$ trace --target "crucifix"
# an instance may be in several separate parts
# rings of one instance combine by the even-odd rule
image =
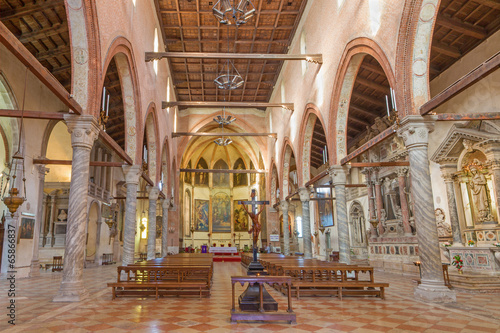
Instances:
[[[253,234],[253,261],[257,263],[257,243],[259,234],[261,229],[261,225],[258,219],[259,216],[265,208],[265,205],[269,204],[269,201],[256,201],[256,193],[255,189],[252,189],[251,195],[252,201],[238,201],[238,204],[241,204],[245,210],[252,220],[252,227],[249,231],[249,234]],[[249,203],[252,207],[251,213],[246,206]],[[257,214],[257,205],[262,205],[261,209]]]

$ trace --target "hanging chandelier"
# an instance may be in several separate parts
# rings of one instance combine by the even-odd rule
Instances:
[[[218,145],[221,146],[226,146],[232,143],[232,140],[230,138],[226,138],[222,137],[220,138],[219,138],[213,141]]]
[[[226,116],[225,113],[225,106],[222,110],[222,115],[218,115],[212,119],[221,126],[219,127],[223,127],[225,125],[229,125],[235,121],[236,121],[236,118],[230,115]]]
[[[220,0],[212,7],[213,14],[220,23],[229,25],[233,24],[239,25],[244,24],[251,18],[255,15],[256,11],[255,7],[250,0]]]
[[[222,69],[218,77],[214,81],[215,85],[220,89],[229,90],[233,90],[238,88],[242,86],[244,82],[244,80],[235,67],[232,61],[227,60]]]

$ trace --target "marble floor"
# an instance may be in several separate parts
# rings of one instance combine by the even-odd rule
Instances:
[[[475,294],[457,293],[457,303],[442,305],[425,304],[413,300],[413,284],[410,278],[381,272],[375,272],[375,280],[389,282],[391,287],[386,290],[386,300],[370,297],[346,297],[341,301],[334,297],[305,297],[294,301],[294,310],[297,315],[297,324],[267,323],[254,322],[233,324],[228,321],[231,304],[231,291],[230,276],[244,274],[240,263],[232,262],[215,263],[214,281],[211,298],[170,297],[159,299],[121,298],[111,301],[111,289],[106,287],[106,283],[116,279],[116,266],[89,268],[84,271],[84,278],[90,294],[89,298],[79,303],[54,303],[50,301],[57,291],[62,273],[43,272],[40,278],[24,279],[16,281],[17,294],[16,303],[16,326],[8,326],[6,313],[8,284],[6,280],[0,281],[0,331],[13,332],[115,332],[133,331],[147,332],[357,332],[500,332],[500,294]],[[269,287],[270,292],[284,309],[287,299]],[[238,294],[244,290],[238,285]]]

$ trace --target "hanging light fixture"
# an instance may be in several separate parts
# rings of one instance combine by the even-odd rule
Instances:
[[[1,183],[2,191],[2,200],[9,210],[12,217],[13,217],[18,208],[26,201],[26,182],[25,173],[24,158],[20,152],[21,146],[21,137],[23,129],[24,111],[26,93],[26,89],[28,69],[26,69],[24,94],[23,97],[23,106],[21,112],[20,128],[18,142],[18,149],[15,154],[13,154],[11,162],[9,164],[10,169],[6,181],[5,187],[3,187],[3,174]],[[22,177],[24,196],[20,195],[18,188],[16,186],[17,171],[19,168],[22,172]],[[10,188],[6,197],[5,193],[9,186]]]
[[[225,108],[223,108],[222,111],[222,115],[218,115],[214,118],[212,119],[217,123],[218,123],[220,127],[223,127],[225,125],[229,125],[237,119],[229,114],[226,118],[225,112]]]
[[[229,25],[234,24],[239,25],[244,24],[251,18],[255,15],[256,11],[255,7],[250,0],[220,0],[212,7],[213,14],[220,23]]]
[[[220,138],[219,138],[213,141],[218,145],[221,146],[226,146],[232,143],[232,140],[230,138],[226,138],[222,137]]]
[[[231,60],[227,60],[222,69],[218,77],[213,81],[219,89],[229,90],[233,90],[238,88],[242,86],[244,82],[244,80],[235,67]]]

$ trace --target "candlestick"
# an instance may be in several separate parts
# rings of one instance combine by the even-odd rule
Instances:
[[[107,88],[103,87],[102,102],[102,110],[104,110],[105,104],[105,97],[106,89]]]
[[[389,96],[385,95],[386,102],[387,112],[387,116],[390,117],[390,114],[388,101],[388,97]]]
[[[108,116],[109,112],[109,102],[110,96],[108,93],[107,100],[107,105],[106,112],[106,116]]]

